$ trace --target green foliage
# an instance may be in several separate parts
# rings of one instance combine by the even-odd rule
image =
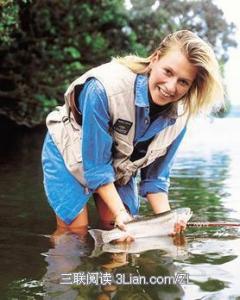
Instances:
[[[0,67],[0,81],[1,85],[0,94],[1,103],[0,112],[15,120],[17,123],[31,126],[43,122],[46,114],[54,105],[63,103],[63,95],[69,83],[89,68],[109,60],[114,55],[132,51],[130,38],[126,43],[126,35],[120,30],[127,24],[123,1],[116,0],[88,1],[67,0],[59,1],[55,0],[29,1],[17,0],[19,1],[9,1],[2,4],[0,31],[1,35],[1,42],[0,51],[3,58],[3,62]]]
[[[39,1],[33,0],[0,1],[0,52],[2,60],[0,66],[0,113],[6,115],[20,124],[31,126],[44,122],[47,113],[53,106],[63,103],[63,95],[69,83],[89,68],[110,60],[112,56],[134,53],[145,56],[156,47],[162,37],[171,31],[181,28],[188,28],[197,32],[212,43],[221,61],[227,61],[227,47],[235,45],[232,35],[234,31],[234,25],[226,23],[221,12],[208,0],[188,1],[173,1],[161,0],[158,8],[155,0],[132,0],[132,8],[128,11],[124,5],[124,0],[97,0],[93,1],[63,0],[43,0]]]
[[[0,16],[1,16],[0,29],[0,44],[7,46],[9,46],[13,40],[11,36],[14,31],[18,29],[18,6],[13,4],[13,1],[2,1],[4,2],[0,2],[0,7],[1,11]]]

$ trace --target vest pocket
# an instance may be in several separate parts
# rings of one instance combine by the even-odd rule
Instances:
[[[66,166],[71,173],[80,183],[82,185],[85,187],[87,186],[86,179],[85,181],[84,174],[82,160],[82,137],[80,133],[81,131],[80,132],[79,130],[74,133],[72,133],[71,138],[68,134],[67,137],[67,143],[65,143],[65,145],[63,149],[63,158]]]
[[[65,163],[71,167],[71,166],[76,164],[82,162],[82,138],[80,135],[80,131],[78,131],[74,132],[74,129],[71,133],[71,135],[67,134],[66,135],[64,144],[63,149],[63,156]]]
[[[113,140],[117,140],[115,141],[121,140],[125,142],[126,142],[127,138],[127,135],[125,135],[114,130],[113,129],[112,136]]]

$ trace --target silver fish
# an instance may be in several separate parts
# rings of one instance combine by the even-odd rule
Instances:
[[[144,238],[156,236],[166,236],[170,234],[174,231],[174,226],[176,222],[183,221],[188,222],[192,215],[191,208],[179,208],[174,210],[150,216],[137,217],[137,218],[127,223],[126,224],[126,231],[123,231],[118,228],[115,228],[109,231],[97,229],[92,229],[88,231],[95,240],[95,245],[99,245],[108,243],[115,240],[129,236],[131,236],[135,239],[140,238]]]

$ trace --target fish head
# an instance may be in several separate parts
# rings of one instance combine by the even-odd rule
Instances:
[[[192,216],[192,212],[190,208],[186,207],[182,207],[184,208],[179,208],[175,210],[177,219],[177,221],[183,221],[187,223]]]

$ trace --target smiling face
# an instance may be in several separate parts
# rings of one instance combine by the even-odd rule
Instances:
[[[149,77],[149,91],[153,102],[158,105],[162,106],[179,100],[188,92],[191,87],[193,82],[196,77],[197,73],[197,67],[193,66],[187,59],[183,53],[179,50],[175,49],[167,52],[163,57],[158,58],[157,55],[153,57],[149,65],[151,69]]]

